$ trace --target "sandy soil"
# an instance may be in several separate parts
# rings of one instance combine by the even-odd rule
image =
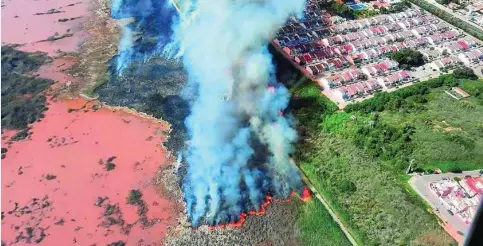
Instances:
[[[172,199],[161,193],[159,185],[155,185],[158,170],[168,164],[166,151],[162,146],[169,126],[165,123],[117,110],[98,106],[97,102],[87,103],[83,98],[66,99],[57,93],[60,88],[81,82],[81,77],[74,77],[63,72],[79,63],[74,56],[66,56],[63,52],[76,52],[80,43],[90,36],[81,29],[89,16],[87,1],[80,2],[73,0],[7,0],[2,2],[2,44],[23,44],[17,48],[26,51],[43,51],[54,57],[53,62],[42,66],[37,73],[42,77],[51,79],[56,82],[48,93],[51,97],[43,120],[30,126],[32,134],[27,140],[9,143],[13,131],[5,131],[2,135],[2,147],[9,149],[2,161],[2,241],[8,245],[15,244],[38,243],[42,245],[71,245],[75,243],[82,245],[104,245],[122,240],[129,245],[159,245],[166,235],[168,226],[176,225],[177,208]],[[142,205],[127,205],[127,198],[131,190],[137,189],[142,193]],[[39,41],[62,36],[66,37],[53,41]],[[108,162],[115,165],[112,170],[106,170]]]

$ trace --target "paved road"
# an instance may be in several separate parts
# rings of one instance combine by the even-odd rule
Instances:
[[[467,171],[459,174],[451,173],[419,176],[415,176],[411,178],[410,183],[414,190],[430,204],[436,212],[439,217],[446,223],[448,223],[454,227],[457,230],[462,232],[466,235],[470,225],[466,225],[457,215],[453,216],[448,213],[448,208],[440,202],[437,196],[431,191],[429,187],[429,183],[440,180],[445,177],[452,179],[455,177],[463,177],[467,175],[475,176],[479,176],[479,171]]]

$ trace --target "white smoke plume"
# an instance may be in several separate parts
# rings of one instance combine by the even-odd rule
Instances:
[[[184,159],[187,165],[187,172],[183,185],[188,216],[194,226],[204,223],[213,224],[225,223],[238,220],[240,213],[253,208],[258,209],[265,196],[268,192],[285,197],[302,186],[298,171],[289,160],[296,134],[290,121],[281,113],[287,106],[290,96],[288,90],[276,81],[274,74],[275,70],[267,45],[274,36],[280,26],[284,24],[289,17],[301,14],[305,5],[305,0],[200,0],[192,2],[191,11],[183,13],[183,18],[188,20],[174,26],[174,42],[182,52],[182,60],[189,75],[190,85],[196,89],[196,98],[192,106],[191,114],[186,121],[190,140]],[[270,156],[265,163],[252,163],[251,159],[256,152],[252,144],[254,139],[265,146]],[[168,46],[172,50],[173,43]]]

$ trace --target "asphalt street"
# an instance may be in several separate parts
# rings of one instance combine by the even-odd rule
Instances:
[[[455,177],[459,177],[462,178],[467,175],[474,176],[478,176],[480,171],[467,171],[462,173],[452,173],[438,174],[418,176],[413,176],[410,181],[411,186],[418,192],[420,196],[424,198],[433,208],[438,216],[446,223],[450,224],[457,230],[465,234],[466,234],[470,226],[466,224],[456,215],[452,215],[447,211],[448,209],[430,189],[429,183],[440,180],[446,177],[452,179]]]

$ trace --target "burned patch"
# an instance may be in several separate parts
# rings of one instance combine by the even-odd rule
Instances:
[[[221,246],[236,245],[300,245],[298,238],[296,225],[295,227],[299,206],[299,202],[295,201],[281,200],[277,200],[267,207],[266,213],[262,216],[248,216],[243,226],[238,228],[227,227],[223,229],[215,227],[211,229],[207,226],[202,226],[195,230],[190,227],[185,217],[180,221],[180,226],[170,229],[169,236],[165,243],[167,245],[217,245]]]
[[[116,105],[125,106],[149,114],[166,121],[171,124],[171,133],[165,145],[170,151],[176,151],[182,149],[187,138],[184,121],[190,112],[189,105],[189,101],[182,95],[182,91],[186,84],[187,76],[182,66],[179,62],[159,57],[154,57],[146,62],[133,62],[120,76],[115,69],[116,58],[111,60],[107,82],[101,86],[95,91],[99,95],[99,99],[111,105]]]

